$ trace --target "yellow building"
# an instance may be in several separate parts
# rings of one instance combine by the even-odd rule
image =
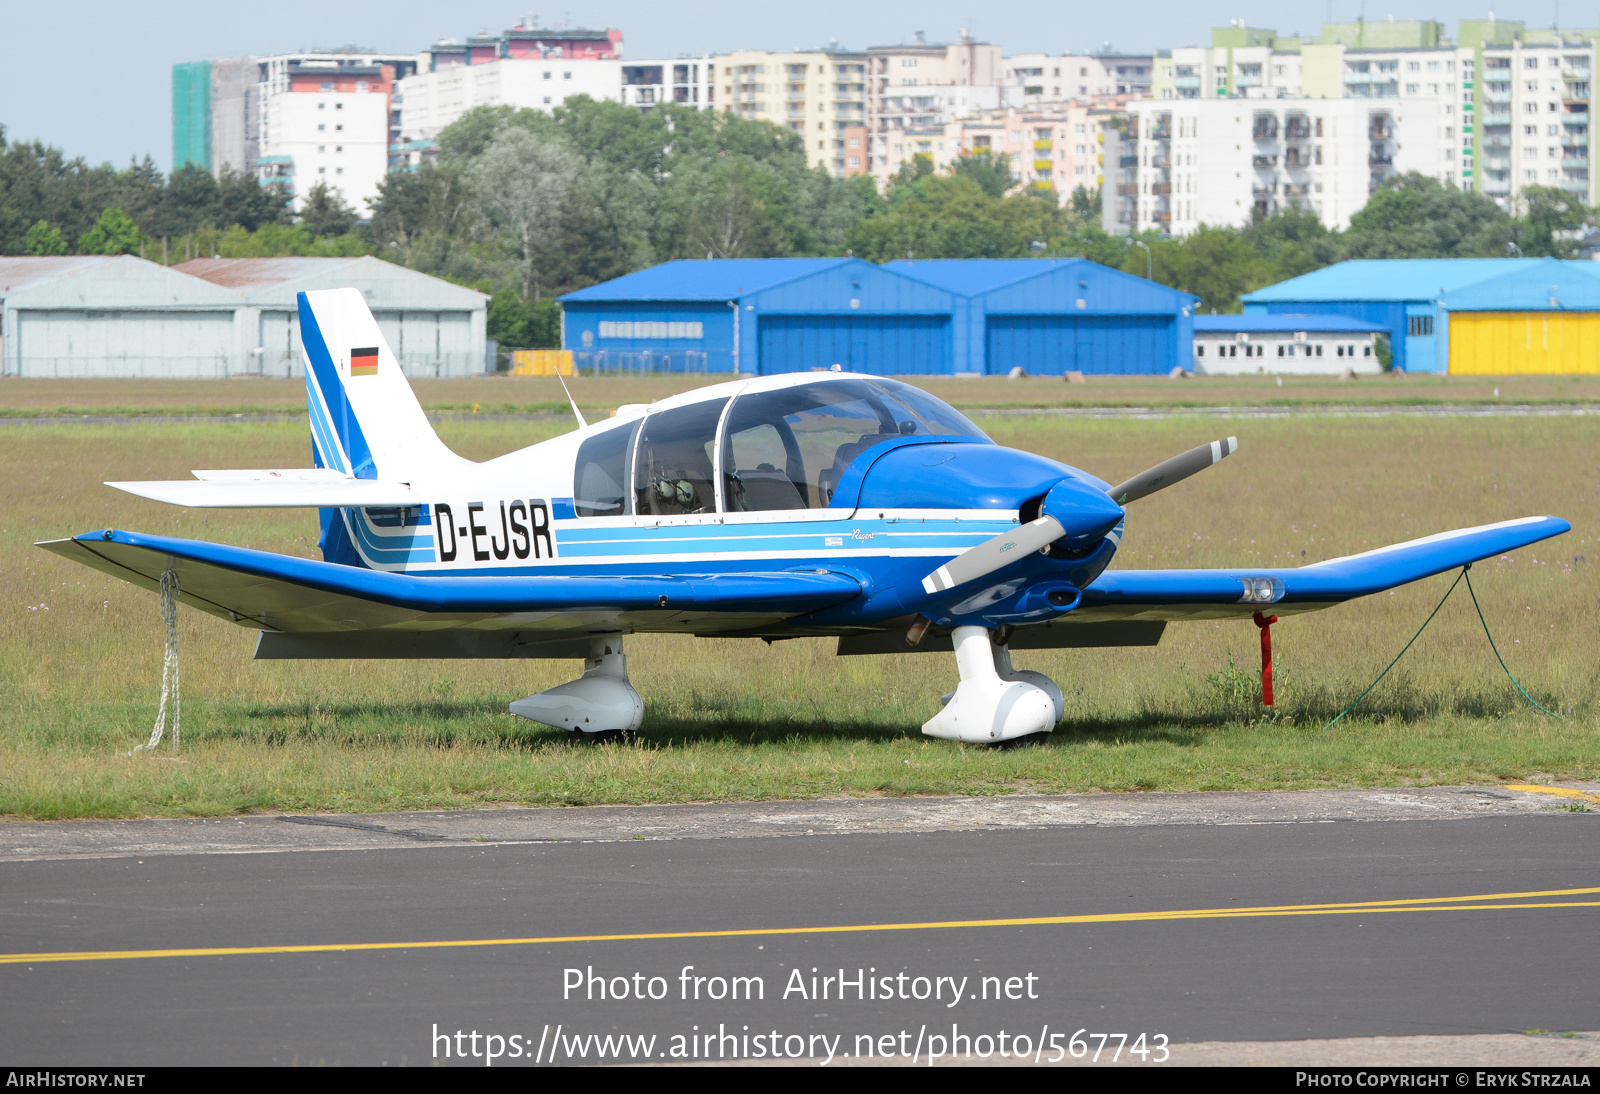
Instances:
[[[738,50],[718,59],[719,96],[725,109],[747,119],[771,122],[803,135],[809,165],[841,177],[865,172],[864,148],[867,120],[866,55],[860,52],[812,50],[783,53]]]

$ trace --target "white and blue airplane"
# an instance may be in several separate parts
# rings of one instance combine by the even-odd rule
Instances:
[[[951,406],[907,384],[869,375],[830,373],[735,379],[646,405],[623,406],[610,418],[483,463],[460,458],[437,438],[358,290],[306,292],[298,297],[315,468],[194,472],[194,480],[108,483],[138,496],[193,508],[306,507],[321,511],[323,562],[206,542],[105,529],[39,546],[154,591],[169,569],[181,583],[180,602],[259,631],[256,658],[583,658],[581,678],[510,704],[511,712],[590,740],[638,730],[645,709],[625,670],[624,636],[649,632],[721,637],[837,636],[839,654],[953,650],[960,684],[922,731],[933,736],[993,745],[1049,732],[1062,717],[1061,690],[1045,674],[1013,668],[1010,649],[1155,645],[1168,622],[1309,613],[1565,533],[1568,522],[1544,515],[1463,529],[1298,568],[1108,570],[1122,538],[1126,506],[1233,453],[1233,437],[1199,447],[1115,486],[1068,465],[996,444]]]

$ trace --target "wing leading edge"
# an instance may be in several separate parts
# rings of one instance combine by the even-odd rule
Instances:
[[[1085,590],[1081,605],[1071,615],[1082,622],[1136,619],[1171,620],[1247,617],[1259,610],[1283,615],[1313,611],[1425,578],[1568,532],[1570,524],[1559,517],[1539,516],[1456,530],[1296,568],[1160,570],[1108,570]]]

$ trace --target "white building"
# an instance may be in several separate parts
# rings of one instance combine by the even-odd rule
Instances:
[[[1001,47],[977,41],[963,28],[954,43],[930,43],[919,30],[910,44],[870,46],[866,51],[867,98],[866,109],[868,127],[876,134],[935,126],[980,109],[992,109],[999,106]]]
[[[669,102],[688,108],[710,110],[715,106],[716,63],[709,55],[661,60],[630,61],[622,66],[619,101],[647,111],[656,105]]]
[[[368,216],[389,165],[389,148],[397,135],[391,100],[397,73],[407,71],[415,62],[413,58],[397,59],[362,53],[303,53],[259,59],[259,123],[255,169],[260,179],[288,184],[297,210],[313,186],[324,182],[362,216]]]
[[[600,101],[621,101],[623,63],[618,60],[501,58],[480,63],[452,66],[411,76],[399,84],[400,129],[406,141],[429,140],[474,107],[502,105],[550,111],[572,96],[585,95]]]
[[[1120,228],[1187,235],[1203,224],[1242,227],[1255,215],[1268,216],[1283,208],[1312,209],[1329,228],[1344,228],[1384,178],[1411,170],[1434,174],[1440,169],[1438,103],[1424,99],[1403,103],[1340,99],[1200,99],[1168,101],[1152,100],[1131,104],[1128,134],[1119,150],[1119,163],[1135,160],[1119,180],[1119,196],[1131,173],[1133,219]]]
[[[1525,186],[1534,185],[1560,187],[1593,205],[1599,197],[1590,163],[1592,74],[1596,59],[1596,43],[1574,37],[1571,41],[1516,42],[1505,47],[1484,46],[1475,116],[1479,127],[1481,190],[1508,205]]]
[[[1388,327],[1344,316],[1319,314],[1247,314],[1239,315],[1195,315],[1192,372],[1219,375],[1270,373],[1339,375],[1348,370],[1357,373],[1378,373],[1383,370],[1377,354],[1377,339],[1387,333]]]
[[[1002,66],[1007,105],[1029,106],[1075,99],[1090,99],[1117,96],[1148,97],[1151,93],[1155,58],[1150,54],[1124,54],[1108,50],[1100,53],[1050,55],[1041,53],[1025,53],[1006,57]]]

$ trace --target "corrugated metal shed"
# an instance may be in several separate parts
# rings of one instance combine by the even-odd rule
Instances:
[[[845,258],[676,261],[564,296],[564,341],[583,368],[742,371],[765,374],[831,367],[879,373],[964,374],[1007,372],[1015,365],[1043,374],[1071,371],[1164,373],[1187,362],[1193,297],[1080,259],[893,262],[885,266]]]
[[[823,270],[836,267],[851,261],[844,258],[771,258],[765,259],[679,260],[658,265],[565,295],[561,299],[563,303],[655,301],[726,301]]]
[[[580,369],[702,371],[771,374],[832,367],[877,374],[953,372],[949,323],[955,299],[951,294],[857,258],[821,259],[679,260],[563,296],[563,347],[573,350]]]
[[[0,375],[56,378],[111,377],[219,377],[229,375],[248,350],[250,330],[240,322],[239,294],[130,255],[114,256],[11,257],[0,259]]]
[[[956,294],[959,301],[953,319],[956,358],[965,364],[957,370],[1005,374],[1018,365],[1033,374],[1092,373],[1166,373],[1176,366],[1188,367],[1195,296],[1082,259],[892,261],[887,268]]]
[[[191,260],[173,269],[237,293],[253,313],[257,339],[251,345],[256,361],[248,371],[285,376],[302,374],[297,307],[298,292],[348,287],[361,290],[393,352],[408,376],[459,376],[481,373],[493,366],[487,361],[485,294],[370,256],[353,257],[301,257]]]
[[[1474,321],[1472,362],[1469,367],[1450,346],[1451,312],[1497,312],[1506,316],[1502,323],[1529,326],[1528,314],[1551,311],[1600,311],[1600,273],[1591,262],[1568,262],[1550,258],[1508,259],[1355,260],[1342,263],[1243,296],[1246,313],[1316,312],[1342,315],[1382,324],[1388,330],[1396,368],[1418,372],[1470,371],[1474,372],[1573,371],[1567,365],[1584,359],[1576,341],[1571,350],[1530,362],[1514,351],[1517,339],[1504,331],[1489,334],[1486,320]]]

